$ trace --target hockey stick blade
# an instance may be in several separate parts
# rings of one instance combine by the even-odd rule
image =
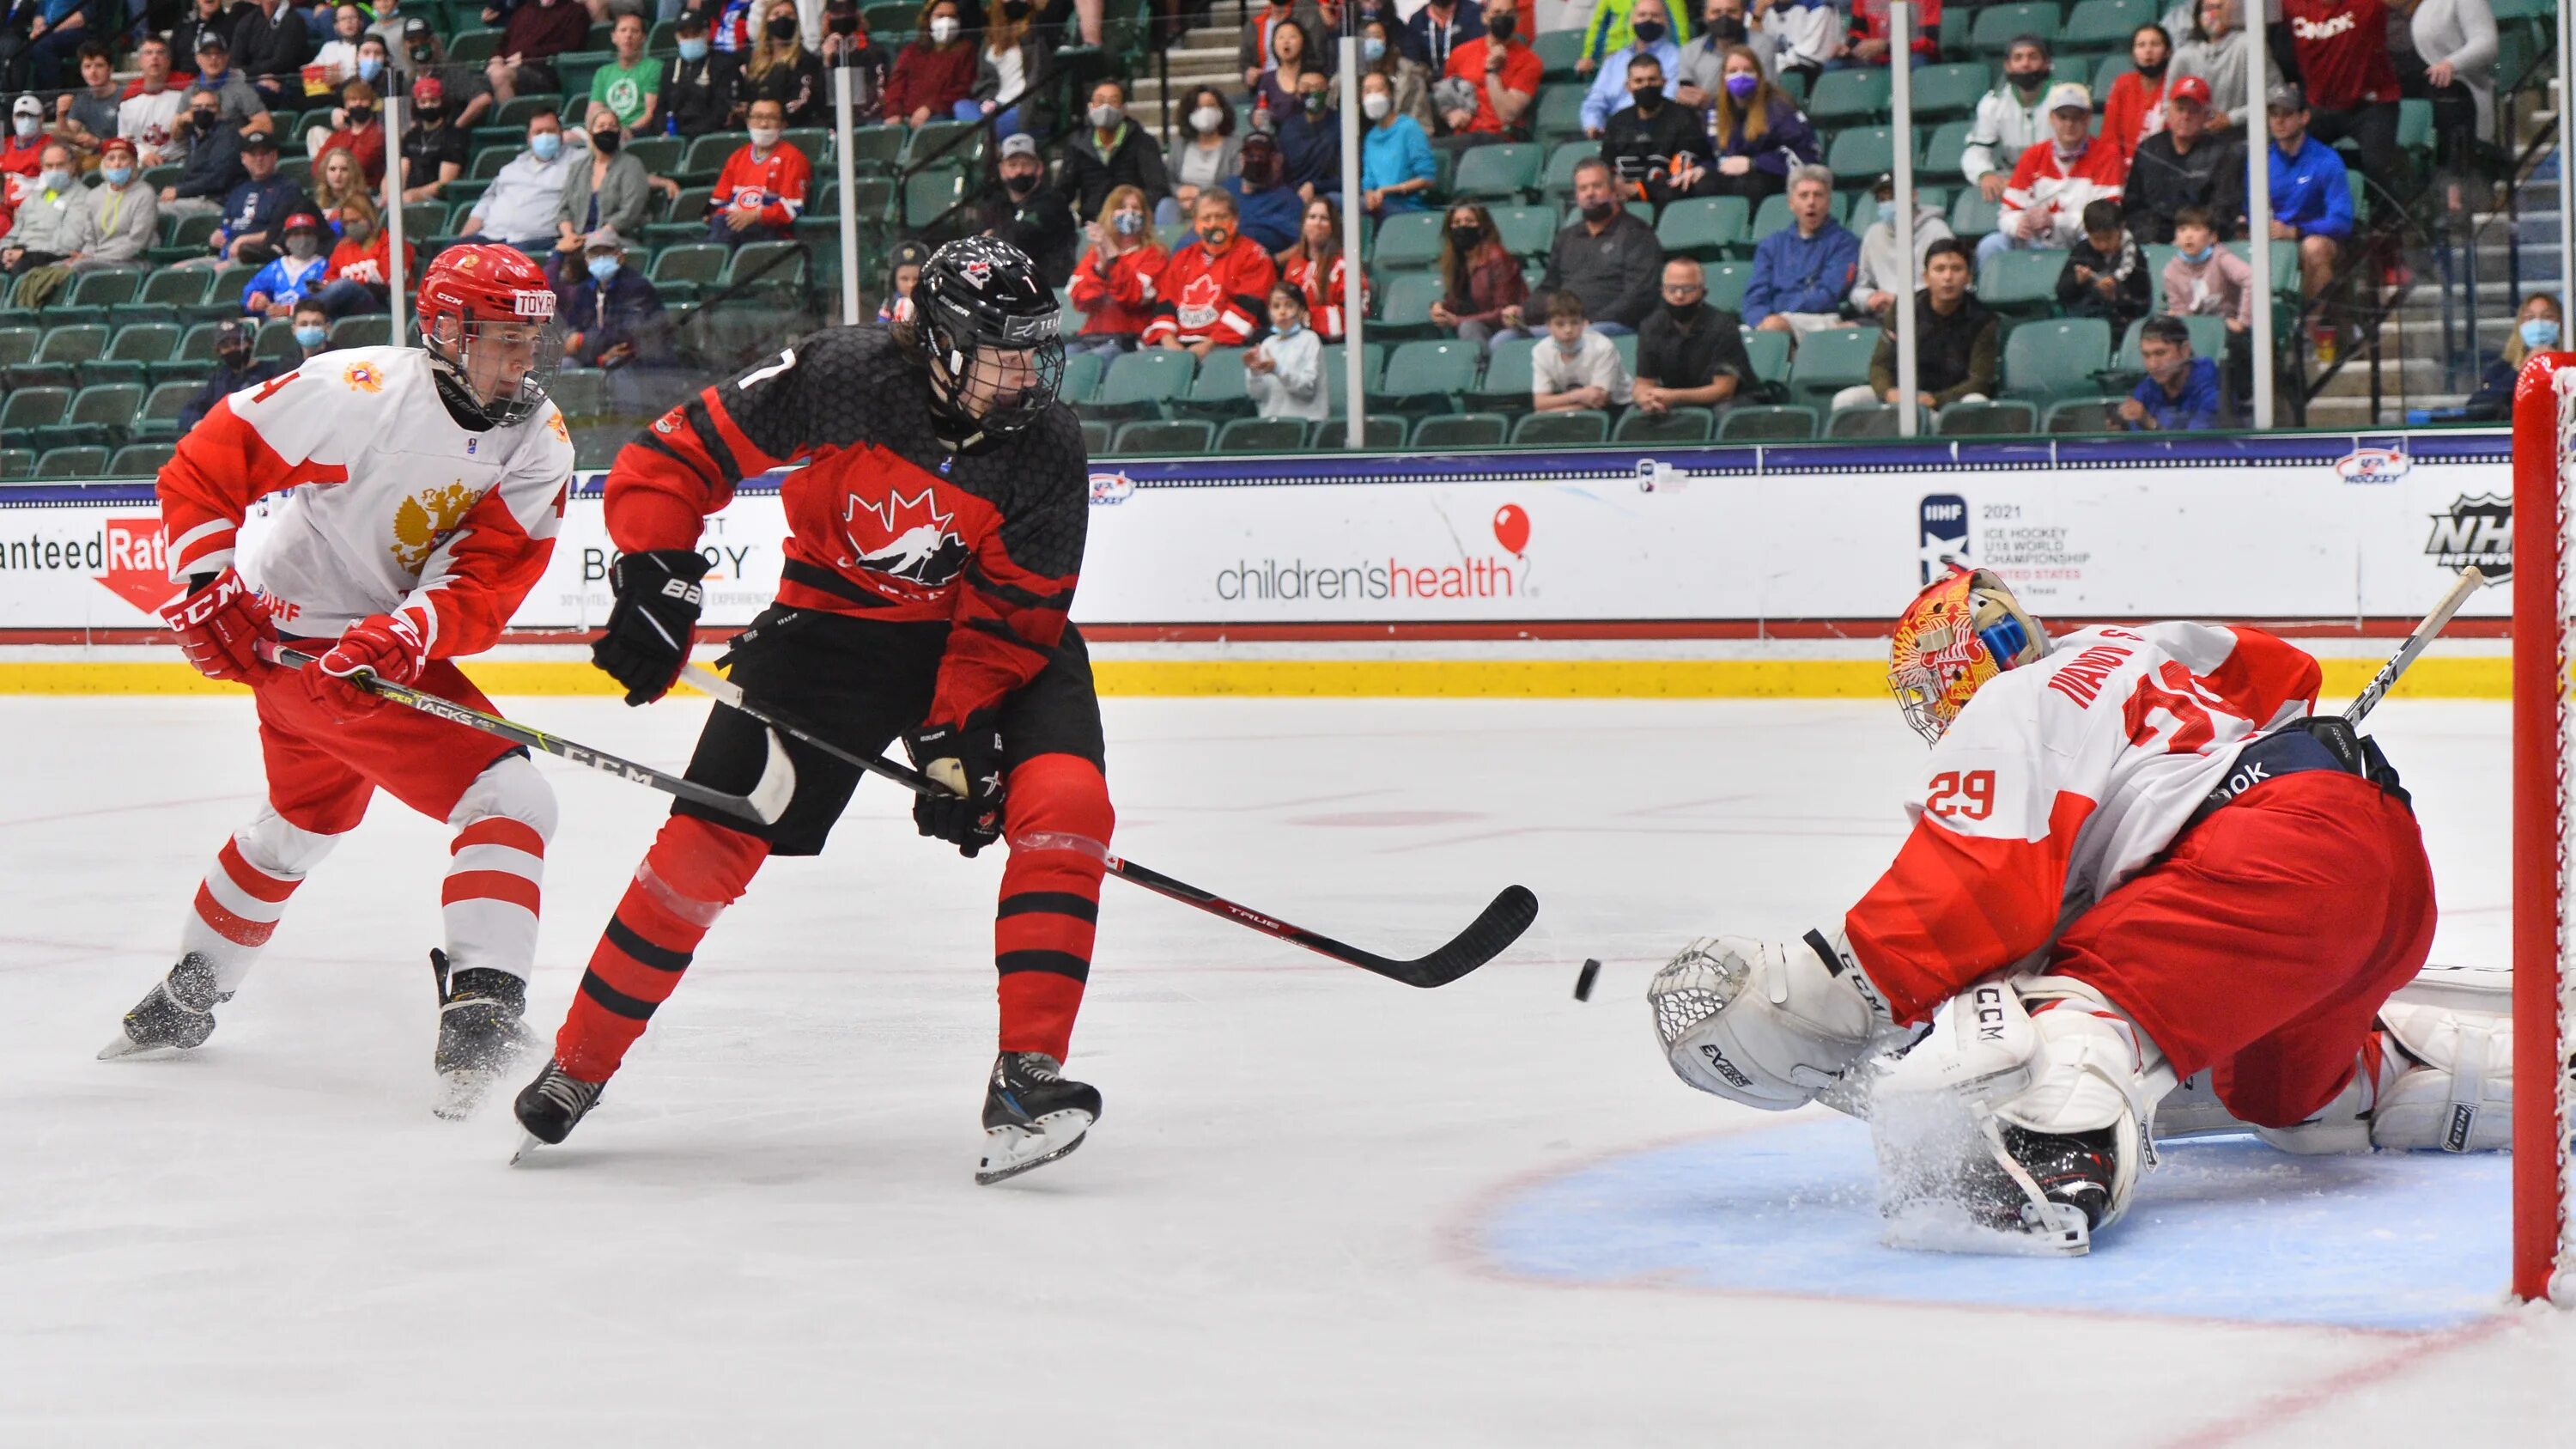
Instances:
[[[1015,837],[1012,846],[1077,850],[1101,861],[1109,874],[1173,900],[1403,984],[1424,988],[1439,987],[1470,973],[1507,949],[1535,920],[1539,905],[1533,892],[1516,884],[1505,889],[1456,937],[1425,956],[1406,961],[1377,955],[1278,919],[1110,853],[1101,843],[1073,835]],[[741,687],[699,665],[690,664],[682,671],[682,680],[767,726],[804,741],[808,746],[921,794],[946,793],[921,773],[884,758],[850,752],[816,736],[810,729],[749,700]]]
[[[406,686],[393,684],[362,669],[351,681],[387,701],[695,803],[765,825],[773,824],[783,815],[795,793],[796,783],[792,763],[774,729],[767,734],[767,755],[759,781],[748,795],[735,795]],[[261,659],[285,669],[301,669],[315,657],[265,639],[256,646]]]
[[[2487,580],[2479,568],[2472,566],[2463,569],[2459,580],[2416,627],[2349,706],[2342,717],[2355,726],[2381,702],[2415,660],[2427,649],[2455,614]]]

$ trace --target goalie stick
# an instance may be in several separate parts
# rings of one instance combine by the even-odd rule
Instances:
[[[760,779],[748,795],[735,795],[433,695],[385,680],[362,668],[352,679],[358,686],[388,701],[684,799],[766,825],[778,821],[795,793],[793,766],[774,730],[768,737],[768,756]],[[299,670],[316,658],[265,638],[256,647],[261,659],[281,667]]]
[[[2465,568],[2456,584],[2413,630],[2394,655],[2379,670],[2343,714],[2343,719],[2356,726],[2387,694],[2410,665],[2417,659],[2486,579],[2476,566]]]
[[[1439,987],[1474,971],[1512,944],[1534,920],[1539,906],[1534,894],[1518,884],[1506,888],[1458,936],[1424,956],[1405,961],[1377,955],[1275,918],[1110,853],[1101,843],[1074,836],[1050,833],[1016,838],[1011,844],[1080,851],[1100,860],[1111,874],[1163,896],[1378,975],[1419,988]],[[682,672],[681,679],[733,708],[828,755],[926,796],[949,793],[921,773],[880,756],[863,756],[820,739],[810,728],[750,701],[740,687],[700,665],[690,664]]]

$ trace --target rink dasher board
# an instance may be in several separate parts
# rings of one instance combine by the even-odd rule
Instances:
[[[2001,573],[2043,617],[2343,621],[2411,620],[2471,562],[2497,577],[2510,573],[2509,438],[2503,433],[2450,433],[1726,448],[1424,456],[1313,455],[1100,463],[1092,468],[1088,550],[1074,616],[1081,624],[1323,626],[1595,621],[1848,622],[1876,635],[1948,555]],[[131,483],[0,488],[0,637],[13,631],[128,630],[156,624],[152,609],[168,595],[151,486]],[[708,525],[707,624],[744,625],[773,597],[782,558],[781,474],[750,480]],[[511,624],[528,632],[598,628],[611,606],[601,474],[588,474],[569,492],[551,565]],[[2468,605],[2467,617],[2505,615],[2507,594],[2490,589]],[[245,573],[257,582],[259,519],[244,527]]]

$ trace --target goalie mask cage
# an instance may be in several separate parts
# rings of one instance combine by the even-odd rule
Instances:
[[[2569,1140],[2576,1075],[2570,1068],[2569,954],[2576,941],[2570,918],[2576,885],[2569,872],[2576,842],[2576,811],[2571,811],[2570,774],[2576,767],[2576,705],[2570,705],[2569,665],[2576,652],[2571,486],[2576,484],[2576,353],[2554,352],[2532,355],[2516,382],[2513,426],[2515,560],[2512,605],[2513,788],[2514,835],[2512,931],[2514,1031],[2514,1295],[2576,1303],[2576,1233],[2571,1233]]]

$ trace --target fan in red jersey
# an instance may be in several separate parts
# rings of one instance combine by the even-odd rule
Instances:
[[[2321,673],[2314,658],[2266,632],[2188,623],[2089,628],[2052,641],[1994,574],[1953,567],[1897,621],[1890,681],[1910,721],[1934,746],[1910,835],[1887,871],[1833,931],[1784,942],[1729,936],[1694,943],[1656,975],[1648,995],[1669,1065],[1693,1087],[1772,1111],[1818,1100],[1872,1119],[1893,1233],[1903,1242],[1911,1222],[1948,1247],[1957,1214],[2021,1247],[2078,1254],[2126,1208],[2153,1136],[2253,1130],[2292,1152],[2501,1147],[2509,1135],[2509,1010],[2502,994],[2416,986],[2434,935],[2434,890],[2408,797],[2375,744],[2338,717],[2313,715]]]
[[[537,265],[511,248],[475,245],[443,251],[422,280],[417,305],[425,350],[391,346],[330,351],[275,379],[226,397],[183,439],[157,481],[172,576],[186,591],[162,612],[200,672],[253,688],[267,785],[265,806],[222,847],[182,928],[181,959],[129,1014],[102,1058],[195,1048],[205,1042],[306,876],[358,821],[378,788],[452,827],[451,863],[439,885],[445,945],[431,954],[443,1009],[435,1057],[440,1115],[468,1114],[524,1042],[525,979],[535,943],[543,858],[556,816],[552,795],[521,749],[415,711],[388,708],[358,680],[364,672],[488,711],[489,703],[452,661],[487,649],[547,565],[574,462],[567,431],[544,393],[554,294]],[[236,535],[252,505],[265,501],[270,525],[255,552],[236,558]],[[258,647],[272,639],[318,657],[299,671],[264,663]]]
[[[993,1183],[1071,1152],[1100,1113],[1100,1093],[1060,1075],[1085,986],[1112,823],[1099,710],[1084,642],[1068,622],[1087,527],[1088,479],[1078,423],[1055,399],[1062,372],[1056,300],[1024,253],[996,239],[975,236],[944,245],[923,265],[910,316],[893,326],[826,329],[674,408],[617,456],[605,490],[617,602],[593,656],[638,705],[662,696],[686,660],[700,606],[700,531],[742,479],[801,462],[780,484],[789,530],[777,602],[734,642],[732,677],[754,700],[832,731],[833,744],[864,757],[901,738],[922,771],[957,793],[914,803],[917,826],[967,853],[1008,840],[993,941],[1001,1026],[983,1117],[988,1143],[977,1179]],[[518,1096],[518,1118],[536,1143],[565,1141],[679,981],[709,929],[769,856],[817,854],[860,778],[848,763],[790,738],[797,794],[776,824],[755,829],[682,802],[654,841],[597,945],[546,1070]],[[763,765],[771,736],[749,716],[719,707],[702,734],[687,775],[717,788]]]

